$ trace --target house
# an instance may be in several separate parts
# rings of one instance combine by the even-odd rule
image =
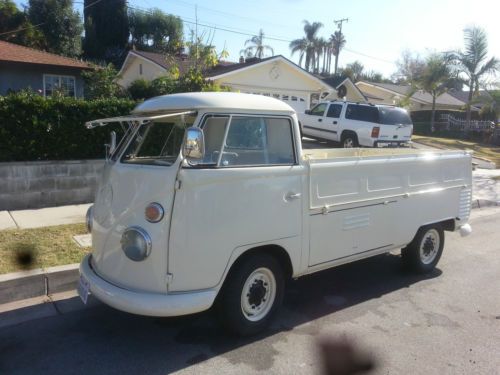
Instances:
[[[65,95],[76,97],[83,97],[84,91],[84,83],[81,75],[82,71],[91,70],[91,66],[84,62],[50,53],[10,43],[4,41],[0,41],[0,95],[5,95],[12,91],[17,91],[30,88],[35,91],[39,92],[45,96],[50,96],[55,89],[61,90]]]
[[[271,96],[286,102],[298,112],[302,112],[327,96],[337,97],[337,87],[334,87],[282,56],[279,55],[262,59],[250,58],[238,63],[222,63],[210,69],[204,71],[205,78],[223,86],[228,87],[233,91]],[[192,66],[192,62],[155,53],[139,51],[130,51],[119,73],[118,83],[123,87],[127,87],[135,80],[141,78],[149,80],[168,74],[173,64],[178,64],[180,75]],[[361,101],[365,100],[362,94],[350,80],[343,82],[346,89],[346,98],[350,100]]]
[[[413,93],[410,98],[408,96],[413,90],[410,85],[401,85],[386,83],[379,83],[364,81],[360,81],[355,84],[372,104],[380,104],[397,105],[403,101],[409,99],[409,109],[412,111],[432,110],[432,94],[420,90]],[[436,97],[436,110],[453,110],[457,111],[462,110],[467,102],[446,92]]]

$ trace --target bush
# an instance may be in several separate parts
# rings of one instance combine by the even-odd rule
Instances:
[[[212,91],[225,91],[226,89],[208,80],[205,80],[201,71],[195,69],[191,69],[178,79],[175,79],[169,76],[162,76],[151,81],[147,81],[143,79],[138,79],[132,82],[128,88],[128,92],[131,98],[135,100],[144,100],[156,96],[177,93],[191,92]]]
[[[114,129],[119,135],[122,131],[118,124],[89,130],[85,128],[84,123],[90,120],[129,114],[136,102],[126,99],[102,99],[86,101],[67,97],[45,98],[33,92],[22,92],[0,97],[0,161],[62,160],[104,158],[105,154],[103,145],[109,142],[109,132]]]

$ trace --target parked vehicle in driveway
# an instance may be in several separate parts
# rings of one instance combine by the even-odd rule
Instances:
[[[338,149],[302,150],[296,112],[285,103],[269,97],[232,93],[192,93],[168,95],[150,99],[137,106],[129,116],[87,122],[89,128],[119,121],[127,131],[118,144],[113,136],[94,204],[86,216],[94,250],[81,262],[79,292],[84,303],[90,293],[105,303],[123,311],[150,316],[173,316],[200,312],[215,305],[225,325],[241,335],[254,334],[264,328],[282,302],[286,280],[401,248],[403,260],[419,273],[434,270],[443,250],[445,230],[469,232],[468,220],[471,206],[471,154],[464,151],[435,151],[404,149]]]
[[[393,147],[406,146],[410,142],[413,129],[413,125],[410,117],[405,109],[384,105],[377,105],[339,101],[319,103],[311,109],[302,114],[298,114],[302,134],[309,137],[339,142],[343,148],[360,147]]]

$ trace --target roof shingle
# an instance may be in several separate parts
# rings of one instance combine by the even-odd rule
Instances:
[[[62,66],[83,69],[92,69],[90,65],[84,62],[50,53],[3,41],[0,41],[0,62],[11,62],[46,65]]]

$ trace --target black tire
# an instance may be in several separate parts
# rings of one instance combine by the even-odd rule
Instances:
[[[341,142],[341,146],[344,148],[350,148],[359,147],[358,139],[356,134],[351,132],[346,132],[342,134]]]
[[[248,256],[241,260],[230,272],[226,280],[217,305],[222,324],[233,333],[243,336],[247,336],[256,334],[264,330],[270,322],[274,314],[282,304],[285,284],[283,270],[276,258],[268,254],[261,253]],[[265,270],[273,275],[275,283],[274,291],[274,299],[271,303],[269,297],[266,305],[265,298],[273,294],[267,294],[266,283],[250,282],[250,277],[254,275],[258,275],[259,270]],[[244,311],[244,303],[243,291],[245,286],[249,286],[249,282],[251,286],[249,292],[245,297],[248,297],[245,302],[256,302],[257,308],[263,308],[262,313],[263,314],[260,318],[256,315],[252,318],[258,320],[251,320]],[[265,288],[265,293],[261,290]],[[249,304],[247,307],[254,306]],[[250,295],[251,292],[256,295]],[[256,301],[260,298],[260,302]]]
[[[423,274],[433,271],[439,261],[443,251],[445,239],[444,235],[444,231],[439,224],[432,224],[420,228],[411,243],[402,249],[401,253],[404,264],[413,271]]]

